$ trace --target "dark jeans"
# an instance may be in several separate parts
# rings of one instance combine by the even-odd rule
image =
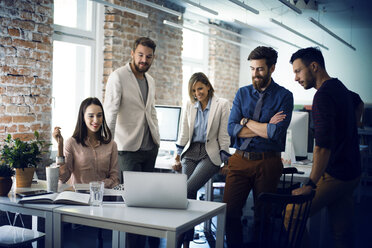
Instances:
[[[144,151],[137,151],[133,152],[127,151],[118,151],[118,161],[120,177],[121,183],[123,183],[123,171],[133,171],[152,172],[154,171],[155,163],[158,152],[159,147],[155,146],[152,150]],[[127,233],[126,246],[130,248],[137,248],[146,247],[146,237],[148,242],[150,248],[155,248],[159,247],[160,239],[155,237],[149,237],[137,234]]]
[[[228,172],[226,177],[226,181],[223,201],[227,204],[226,219],[226,240],[229,248],[242,247],[243,245],[243,237],[241,220],[242,214],[242,210],[251,189],[253,190],[254,206],[254,215],[255,227],[259,221],[261,207],[262,205],[257,200],[258,195],[263,192],[276,192],[277,185],[281,176],[283,167],[280,156],[259,160],[249,160],[236,153],[229,158],[228,165]]]

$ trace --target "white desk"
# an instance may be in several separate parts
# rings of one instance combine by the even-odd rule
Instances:
[[[284,168],[293,167],[297,168],[297,169],[299,172],[303,172],[303,174],[294,174],[293,178],[294,182],[299,182],[303,183],[309,178],[311,170],[312,170],[312,163],[308,163],[310,164],[293,164],[289,166],[284,166]]]
[[[157,237],[162,237],[167,239],[166,244],[167,248],[176,247],[177,237],[182,233],[208,219],[217,216],[217,224],[216,247],[223,248],[223,243],[226,205],[223,203],[189,200],[189,205],[187,210],[144,208],[127,207],[124,205],[103,205],[102,207],[80,206],[71,206],[61,207],[54,210],[54,248],[59,248],[63,246],[62,229],[62,222],[79,224],[124,232],[127,232]],[[117,235],[117,239],[113,240],[113,247],[119,247],[119,242],[126,242]]]
[[[174,163],[174,156],[168,155],[163,155],[159,156],[158,154],[155,164],[155,169],[168,170],[172,170],[172,166]]]
[[[8,196],[0,196],[0,210],[5,211],[16,213],[19,213],[32,216],[32,229],[37,231],[37,217],[45,218],[45,247],[53,247],[53,210],[62,205],[48,204],[20,204],[17,202],[21,199],[15,196],[17,191],[26,191],[26,188],[19,188],[17,189],[12,189]],[[45,184],[32,184],[31,188],[32,190],[39,189],[45,189]],[[30,188],[27,189],[30,190]]]

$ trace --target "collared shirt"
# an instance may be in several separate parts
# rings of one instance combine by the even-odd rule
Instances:
[[[194,108],[198,109],[197,110],[196,118],[195,120],[193,133],[192,142],[196,142],[205,143],[206,140],[207,130],[208,119],[211,101],[211,99],[209,99],[208,103],[205,109],[203,111],[202,108],[201,104],[199,101],[195,103]]]
[[[291,120],[293,108],[293,96],[291,92],[283,87],[275,83],[272,78],[270,84],[265,91],[266,94],[263,103],[259,120],[260,123],[267,123],[267,132],[268,138],[266,139],[259,136],[254,137],[245,151],[256,152],[274,151],[279,152],[285,150],[286,132]],[[239,149],[246,138],[239,138],[238,135],[243,127],[240,123],[242,118],[247,118],[252,119],[255,107],[259,97],[259,92],[251,85],[239,88],[235,97],[229,118],[228,127],[228,132],[231,137],[232,145],[234,148]],[[283,114],[286,114],[286,118],[282,121],[276,124],[270,124],[269,122],[273,115],[283,110]]]
[[[119,184],[118,155],[117,145],[113,140],[107,144],[99,144],[93,147],[89,145],[89,141],[85,143],[88,145],[84,146],[76,142],[76,140],[72,137],[65,142],[64,150],[65,160],[65,164],[60,167],[60,174],[59,179],[64,183],[68,181],[73,184],[78,183],[87,184],[93,181],[103,181],[106,188],[111,188]]]
[[[194,108],[198,109],[197,110],[194,126],[192,139],[191,143],[196,142],[205,143],[206,141],[207,129],[209,113],[211,102],[211,98],[210,98],[206,107],[203,111],[202,107],[199,101],[198,101],[194,104]],[[177,154],[181,154],[183,150],[184,146],[177,146]]]

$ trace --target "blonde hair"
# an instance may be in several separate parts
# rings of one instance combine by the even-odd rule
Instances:
[[[200,82],[207,86],[207,87],[209,86],[210,88],[208,92],[208,98],[210,99],[214,94],[214,89],[210,82],[208,78],[205,74],[201,72],[196,72],[198,73],[194,73],[191,77],[188,84],[188,89],[190,100],[193,103],[197,102],[193,92],[193,87],[196,82]]]

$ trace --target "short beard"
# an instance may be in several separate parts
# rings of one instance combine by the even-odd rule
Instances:
[[[134,62],[133,63],[133,64],[135,68],[136,71],[140,73],[144,73],[148,71],[151,66],[152,65],[146,64],[147,66],[147,68],[143,69],[140,69],[138,65]]]
[[[252,80],[253,86],[256,90],[260,91],[268,86],[271,76],[272,75],[267,74],[267,75],[263,77],[259,77],[263,80],[260,82],[256,82],[254,78],[252,76]]]

